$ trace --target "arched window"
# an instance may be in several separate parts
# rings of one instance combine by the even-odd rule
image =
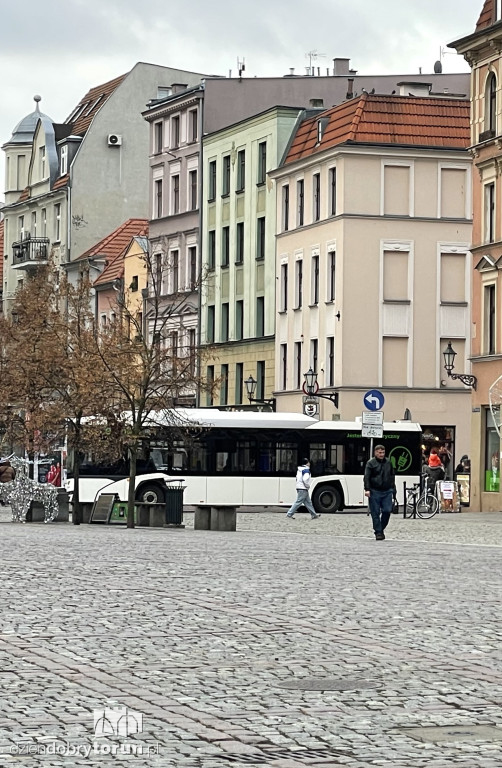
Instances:
[[[488,78],[486,86],[485,97],[485,131],[493,132],[492,136],[497,134],[497,81],[494,73],[491,73]]]

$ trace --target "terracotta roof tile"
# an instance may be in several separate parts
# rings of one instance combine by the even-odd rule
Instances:
[[[486,28],[490,26],[494,23],[495,12],[494,4],[495,0],[485,0],[484,5],[476,25],[476,31]]]
[[[2,292],[3,282],[3,275],[4,253],[4,219],[0,223],[0,293]]]
[[[118,277],[121,277],[123,270],[123,256],[133,238],[137,236],[148,236],[148,220],[132,218],[126,221],[111,233],[100,241],[79,257],[79,260],[88,259],[98,256],[105,256],[107,263],[106,267],[93,284],[95,285],[101,285],[112,281]]]
[[[108,82],[90,89],[86,95],[81,100],[65,121],[66,124],[72,124],[72,133],[75,135],[83,136],[87,130],[94,116],[125,78],[127,73]]]
[[[22,192],[17,202],[22,202],[29,199],[31,197],[31,193],[30,188],[28,185]]]
[[[69,181],[69,174],[65,174],[57,179],[53,185],[52,189],[55,190],[62,188],[67,186]]]
[[[467,100],[421,97],[383,96],[364,94],[360,98],[355,98],[306,120],[300,125],[291,145],[285,162],[289,163],[309,155],[346,143],[363,143],[457,148],[466,149],[470,143],[470,104]],[[327,121],[320,144],[318,142],[318,123],[320,119]]]

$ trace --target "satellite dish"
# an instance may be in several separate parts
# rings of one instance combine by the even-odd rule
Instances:
[[[434,73],[437,74],[441,74],[442,72],[442,62],[439,60],[437,60],[434,65]]]

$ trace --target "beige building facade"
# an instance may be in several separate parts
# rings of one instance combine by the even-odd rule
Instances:
[[[304,121],[298,130],[284,163],[270,175],[275,183],[277,204],[275,393],[278,411],[300,411],[305,372],[310,368],[316,371],[321,394],[339,393],[339,409],[327,400],[319,399],[321,419],[361,417],[364,393],[375,388],[383,393],[385,421],[399,420],[409,415],[424,427],[425,453],[434,445],[445,445],[452,453],[451,461],[468,452],[470,440],[470,389],[448,378],[443,368],[443,351],[450,340],[457,351],[459,369],[468,370],[470,353],[471,233],[471,162],[468,153],[468,105],[440,100],[366,96]],[[413,121],[416,134],[435,112],[445,115],[432,130],[433,139],[413,137]],[[439,136],[448,136],[450,120],[464,133],[458,145],[439,147]],[[404,137],[395,136],[394,120],[404,124]],[[415,111],[423,109],[425,115],[416,118]]]

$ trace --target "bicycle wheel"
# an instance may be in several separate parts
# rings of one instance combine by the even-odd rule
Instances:
[[[436,496],[428,492],[424,492],[419,499],[417,505],[417,516],[422,519],[428,519],[435,515],[439,510],[439,502]]]

